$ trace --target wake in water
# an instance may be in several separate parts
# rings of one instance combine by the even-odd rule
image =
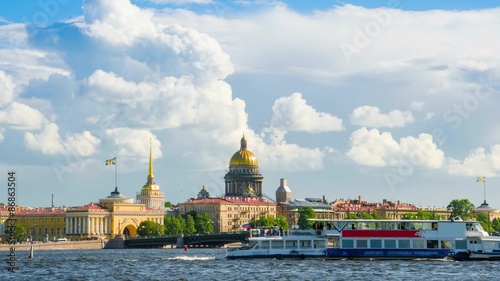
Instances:
[[[164,259],[167,260],[172,260],[191,261],[202,261],[215,260],[215,257],[213,256],[199,256],[201,257],[195,256],[177,256],[175,257],[169,257]]]

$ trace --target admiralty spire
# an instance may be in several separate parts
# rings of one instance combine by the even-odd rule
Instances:
[[[159,187],[154,181],[153,169],[152,152],[152,145],[150,139],[150,145],[149,166],[147,180],[146,184],[142,187],[141,192],[137,193],[136,200],[137,198],[138,203],[144,204],[148,207],[155,209],[163,209],[164,205],[165,195],[161,192]]]

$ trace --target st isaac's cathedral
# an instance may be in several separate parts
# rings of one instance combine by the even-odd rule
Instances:
[[[271,198],[267,198],[263,192],[263,177],[260,173],[257,157],[248,149],[246,137],[242,136],[240,143],[240,148],[231,158],[229,162],[229,169],[224,177],[225,183],[225,195],[221,197],[211,197],[208,191],[203,187],[199,193],[197,198],[192,198],[185,202],[179,204],[179,210],[180,214],[184,214],[193,211],[200,213],[206,212],[210,215],[214,223],[214,228],[215,232],[230,232],[242,229],[242,224],[248,222],[253,219],[257,219],[262,216],[267,216],[276,217],[276,203]]]

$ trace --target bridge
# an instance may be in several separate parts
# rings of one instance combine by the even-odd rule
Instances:
[[[177,247],[191,246],[192,247],[220,247],[227,244],[239,242],[243,243],[248,242],[248,233],[230,233],[228,234],[218,234],[196,235],[192,235],[181,237],[167,237],[145,238],[137,238],[125,239],[124,244],[125,248],[160,248],[169,245],[174,245]]]

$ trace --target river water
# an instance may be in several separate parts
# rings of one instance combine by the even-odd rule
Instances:
[[[93,250],[35,251],[33,259],[28,259],[28,251],[16,251],[18,260],[16,264],[17,270],[13,273],[8,271],[6,263],[0,270],[0,280],[166,280],[307,280],[468,280],[500,280],[500,261],[462,262],[443,260],[399,261],[315,260],[277,260],[273,259],[225,260],[225,249],[190,249],[186,252],[182,249],[127,249],[125,250]],[[3,261],[9,252],[0,252]]]

